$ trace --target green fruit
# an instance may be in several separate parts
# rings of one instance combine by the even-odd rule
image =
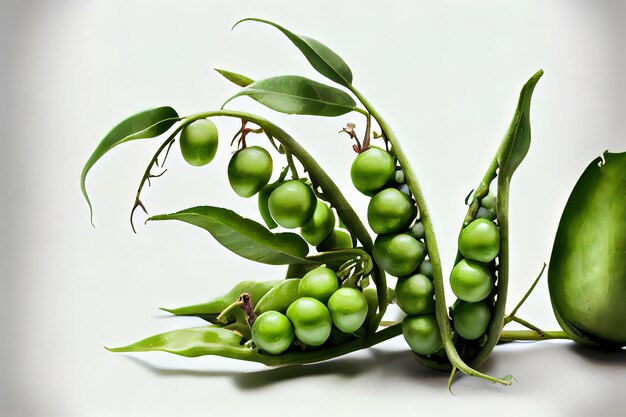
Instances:
[[[451,288],[456,296],[463,301],[472,302],[480,301],[486,298],[490,293],[493,287],[494,281],[486,265],[472,260],[463,259],[453,268],[450,279]]]
[[[458,248],[462,255],[466,258],[486,263],[490,262],[495,259],[499,252],[500,238],[499,231],[497,227],[493,222],[486,219],[476,219],[464,228],[461,232],[458,239]]]
[[[428,260],[424,260],[420,265],[417,271],[417,273],[421,274],[426,276],[432,280],[433,278],[433,269],[430,261]]]
[[[291,180],[285,182],[276,188],[271,194],[269,198],[268,205],[270,213],[274,220],[281,226],[287,228],[294,228],[301,227],[307,223],[312,217],[314,213],[316,205],[316,198],[311,188],[302,182],[297,180]]]
[[[343,332],[348,333],[352,333],[358,330],[363,324],[367,316],[368,308],[368,303],[364,294],[355,288],[343,287],[333,293],[328,302],[328,306],[331,316],[333,322],[336,327]]]
[[[483,207],[487,209],[491,209],[495,210],[496,208],[497,199],[496,194],[491,191],[493,190],[489,190],[488,195],[484,197],[484,198],[480,200],[481,207]]]
[[[491,316],[491,309],[485,301],[470,303],[460,301],[454,308],[452,312],[453,323],[455,331],[462,337],[469,340],[474,340],[479,338],[486,332]]]
[[[312,297],[324,303],[326,303],[331,296],[339,287],[339,281],[337,276],[334,271],[326,267],[318,267],[304,275],[299,284],[299,293],[300,297]]]
[[[443,348],[443,343],[440,334],[435,315],[429,314],[430,315],[408,316],[403,320],[402,325],[403,334],[406,341],[412,350],[416,353],[427,356],[432,355]]]
[[[410,235],[416,239],[422,239],[425,237],[425,233],[423,224],[419,221],[415,223],[405,232]]]
[[[548,271],[548,282],[552,306],[560,326],[576,342],[603,348],[618,348],[626,345],[626,153],[606,153],[600,158],[596,158],[586,169],[576,184],[565,206],[556,234]]]
[[[389,152],[377,147],[370,147],[355,158],[351,168],[351,178],[354,185],[361,193],[369,196],[373,195],[392,181],[395,176],[395,164],[393,156]]]
[[[353,246],[352,238],[349,232],[345,229],[337,227],[321,242],[316,247],[317,252],[333,251],[352,248]]]
[[[252,326],[251,337],[256,346],[263,352],[272,355],[279,355],[289,348],[293,342],[294,336],[292,325],[288,318],[284,315],[275,311],[268,311],[257,317]]]
[[[388,273],[397,277],[409,275],[414,271],[425,258],[427,254],[425,245],[407,234],[397,234],[393,235],[381,235],[376,239],[373,250],[373,255],[377,263]]]
[[[381,191],[372,197],[368,206],[368,222],[375,234],[387,234],[406,230],[416,215],[416,209],[410,198],[405,194],[394,188],[388,188]]]
[[[205,165],[212,161],[216,153],[218,145],[218,130],[214,123],[207,119],[199,119],[185,126],[182,130],[180,136],[180,146],[183,157],[191,166],[200,166]]]
[[[300,230],[302,237],[310,244],[314,246],[317,245],[333,231],[335,223],[335,216],[332,210],[322,201],[318,199],[317,201],[315,210],[312,217]]]
[[[329,311],[324,304],[314,298],[306,297],[302,297],[292,303],[287,311],[287,316],[293,325],[297,339],[305,345],[315,347],[323,344],[328,338],[330,334],[332,326],[332,321]]]
[[[261,314],[268,311],[276,311],[284,313],[293,302],[299,298],[299,289],[300,279],[286,279],[281,281],[268,291],[256,304],[254,310],[257,315]]]
[[[240,196],[246,198],[250,197],[254,195],[269,182],[272,174],[273,165],[271,156],[264,148],[257,146],[251,146],[237,151],[232,157],[228,166],[228,176],[230,184],[234,191]]]
[[[427,276],[420,274],[416,274],[407,277],[399,278],[395,287],[396,303],[400,309],[409,315],[417,315],[435,312],[434,287],[432,282]]]

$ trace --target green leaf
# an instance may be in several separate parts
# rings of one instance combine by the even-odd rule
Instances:
[[[531,140],[530,113],[530,107],[531,99],[535,86],[543,74],[543,70],[540,70],[532,76],[523,87],[521,91],[516,111],[508,131],[498,151],[497,158],[499,169],[499,175],[510,178],[525,157],[529,149]]]
[[[235,84],[241,87],[245,87],[253,83],[255,81],[250,78],[243,75],[225,70],[215,68],[215,70],[225,78]]]
[[[191,208],[175,213],[152,216],[147,221],[164,220],[179,220],[205,229],[222,245],[233,252],[247,259],[262,263],[274,265],[282,265],[294,263],[305,263],[310,262],[303,258],[307,255],[309,249],[308,245],[299,235],[292,233],[273,233],[260,224],[252,220],[244,218],[231,210],[209,206],[201,206]]]
[[[283,27],[270,21],[256,18],[247,18],[241,20],[234,25],[233,28],[243,21],[253,21],[267,24],[276,28],[289,38],[292,42],[304,55],[309,62],[319,73],[333,81],[347,87],[351,85],[353,78],[351,70],[342,58],[333,51],[317,40],[308,37],[295,34]]]
[[[239,333],[213,325],[177,330],[156,335],[126,346],[106,349],[112,352],[138,352],[161,351],[187,357],[195,357],[209,355],[214,355],[236,359],[263,362],[263,356],[253,350],[242,345],[243,338]]]
[[[245,292],[250,294],[253,304],[256,305],[262,297],[276,285],[283,281],[279,280],[272,281],[243,281],[239,283],[224,295],[215,298],[207,302],[188,306],[171,309],[161,308],[161,310],[168,312],[177,316],[196,316],[204,319],[210,322],[214,323],[217,316],[225,309],[239,299],[240,295]]]
[[[160,107],[141,112],[126,119],[113,128],[102,140],[96,148],[86,163],[81,174],[81,191],[89,206],[90,212],[90,219],[93,225],[93,209],[86,188],[85,182],[87,174],[96,162],[106,153],[114,147],[125,142],[133,140],[157,137],[167,131],[173,124],[181,119],[173,108],[169,107]]]
[[[350,95],[343,91],[300,76],[278,76],[257,81],[251,84],[227,100],[223,106],[238,96],[248,96],[273,110],[287,114],[310,115],[331,117],[343,115],[356,109],[356,103]]]

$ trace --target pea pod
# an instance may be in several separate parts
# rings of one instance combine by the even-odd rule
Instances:
[[[480,366],[487,358],[497,343],[503,328],[509,276],[508,215],[509,185],[513,174],[526,155],[530,145],[530,104],[535,85],[544,73],[540,70],[530,78],[522,88],[513,121],[484,177],[474,192],[459,237],[459,246],[451,279],[453,290],[458,279],[466,278],[463,289],[469,288],[470,292],[459,290],[459,298],[467,293],[468,301],[486,303],[490,309],[489,321],[484,335],[471,340],[455,335],[454,340],[456,351],[464,362],[473,368]],[[428,357],[416,354],[417,361],[431,368],[450,371],[458,367],[449,360],[449,352],[446,348],[447,355],[435,355]],[[481,208],[490,209],[493,205],[490,186],[497,177],[496,217],[497,229],[489,219],[478,219],[478,213]],[[451,340],[449,331],[455,327],[447,323],[442,329],[442,338]],[[437,298],[437,308],[441,309],[441,299]],[[493,237],[494,228],[500,235]],[[475,242],[468,241],[468,233]],[[453,306],[452,311],[459,304],[457,300]],[[487,199],[485,205],[481,204],[483,199]],[[445,322],[450,320],[446,313]],[[480,295],[475,296],[479,291],[483,291]]]
[[[277,311],[282,313],[286,312],[289,305],[299,297],[298,288],[300,279],[287,279],[280,282],[267,292],[256,304],[254,310],[257,315],[259,315],[267,311]]]
[[[605,153],[602,158],[597,158],[587,167],[572,191],[561,218],[555,239],[549,266],[548,279],[551,301],[555,315],[561,327],[577,342],[597,347],[616,348],[626,345],[626,258],[626,153]]]
[[[207,302],[188,306],[171,309],[161,308],[161,310],[168,312],[177,316],[196,316],[204,319],[212,323],[216,323],[216,319],[219,314],[238,299],[242,293],[247,292],[251,297],[253,303],[257,303],[270,290],[282,281],[280,280],[274,280],[272,281],[243,281],[239,283],[224,295],[215,298]]]

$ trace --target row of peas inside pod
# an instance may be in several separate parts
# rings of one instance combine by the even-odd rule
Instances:
[[[300,279],[288,279],[279,283],[261,298],[254,309],[255,317],[248,318],[251,328],[251,339],[256,349],[265,354],[278,355],[297,345],[299,349],[307,349],[326,345],[333,346],[349,340],[356,333],[365,331],[364,325],[368,316],[370,300],[356,287],[342,286],[337,274],[331,269],[323,265],[310,271]]]
[[[428,252],[424,239],[424,228],[419,219],[419,211],[404,178],[402,167],[397,165],[396,159],[390,151],[377,147],[369,147],[357,156],[351,167],[351,176],[354,186],[362,193],[371,197],[368,207],[367,216],[370,227],[377,235],[374,245],[373,254],[375,260],[386,273],[396,277],[395,298],[396,303],[407,316],[403,321],[403,335],[414,352],[424,355],[430,355],[443,350],[443,346],[437,325],[435,314],[435,298],[432,269],[428,256]]]

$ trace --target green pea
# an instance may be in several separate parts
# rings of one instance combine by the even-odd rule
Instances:
[[[422,239],[425,237],[425,233],[423,224],[419,221],[415,223],[408,229],[406,233],[410,235],[416,239]]]
[[[496,225],[491,221],[484,219],[476,219],[466,226],[461,232],[458,239],[458,244],[459,250],[464,257],[477,261],[488,263],[495,259],[499,252],[500,238],[499,231]]]
[[[428,315],[412,316],[408,316],[403,320],[402,325],[403,335],[410,348],[416,353],[427,356],[431,355],[442,349],[443,345],[435,315],[429,314]]]
[[[285,182],[279,186],[271,193],[268,203],[270,213],[274,220],[281,226],[287,228],[295,228],[304,226],[313,216],[316,206],[316,199],[314,194],[310,187],[302,182],[297,180],[291,180]]]
[[[301,297],[312,297],[324,303],[326,303],[331,296],[339,287],[339,281],[337,276],[334,271],[326,267],[319,267],[304,275],[299,284],[298,290]]]
[[[305,345],[315,347],[323,344],[328,338],[330,334],[332,326],[332,321],[329,311],[325,305],[316,299],[308,297],[302,297],[293,302],[287,310],[287,316],[293,325],[297,339]]]
[[[193,166],[200,166],[205,165],[212,161],[216,153],[218,145],[218,132],[217,128],[213,122],[207,119],[199,119],[185,126],[182,130],[180,136],[180,147],[182,155],[186,162]]]
[[[492,221],[496,219],[497,218],[497,214],[495,209],[488,209],[483,207],[479,207],[476,214],[476,218],[479,219],[486,219]]]
[[[389,152],[377,147],[370,147],[358,155],[353,162],[351,169],[351,178],[354,185],[361,193],[369,196],[373,195],[393,180],[396,172],[394,158]]]
[[[397,232],[407,229],[416,214],[416,210],[415,206],[409,197],[398,190],[394,188],[388,188],[381,191],[372,197],[368,206],[368,222],[375,234],[385,234]]]
[[[257,317],[252,326],[251,337],[256,346],[263,352],[272,355],[279,355],[289,348],[293,342],[294,336],[292,325],[288,318],[284,315],[275,311],[268,311]]]
[[[485,264],[466,259],[463,259],[453,268],[450,279],[451,288],[456,296],[463,301],[472,302],[480,301],[486,298],[491,292],[494,283],[493,278]]]
[[[399,308],[407,314],[412,315],[431,313],[435,312],[434,287],[432,282],[427,276],[420,274],[416,274],[407,277],[399,278],[395,287],[396,301]]]
[[[497,201],[497,197],[495,193],[490,189],[487,196],[486,196],[482,199],[480,201],[481,206],[487,209],[494,209],[495,211]]]
[[[491,316],[491,309],[485,301],[470,303],[460,301],[454,308],[452,312],[453,323],[455,331],[462,337],[469,340],[474,340],[479,338],[486,332]]]
[[[368,308],[368,303],[365,295],[355,288],[343,287],[333,293],[328,302],[328,307],[334,324],[337,328],[346,333],[352,333],[358,330],[363,324],[367,316]]]
[[[302,237],[310,244],[314,246],[319,244],[333,231],[335,223],[335,216],[332,210],[325,203],[318,199],[314,213],[312,217],[300,230]]]
[[[250,197],[254,195],[269,182],[272,174],[273,164],[271,156],[264,148],[257,146],[252,146],[238,150],[232,157],[228,166],[228,176],[230,184],[234,191],[240,196],[246,198]]]
[[[396,277],[409,275],[414,271],[425,258],[427,254],[425,245],[407,234],[384,235],[378,236],[375,242],[373,250],[373,255],[377,263],[388,273]]]
[[[335,227],[333,231],[318,245],[316,246],[317,252],[333,251],[352,248],[353,246],[352,238],[350,234],[345,228]]]
[[[431,263],[428,259],[425,259],[420,265],[417,271],[417,273],[421,274],[426,276],[432,280],[433,278],[433,269]]]

